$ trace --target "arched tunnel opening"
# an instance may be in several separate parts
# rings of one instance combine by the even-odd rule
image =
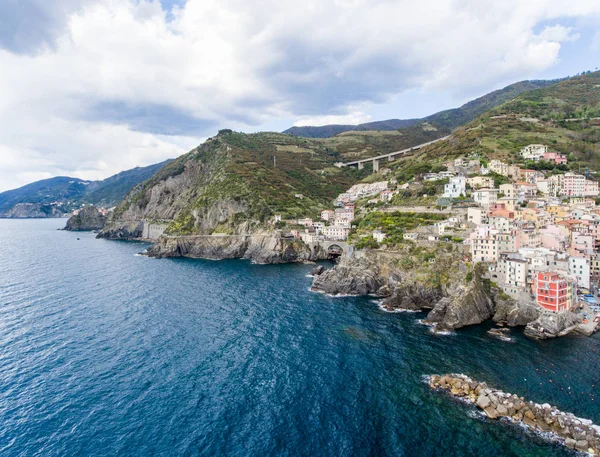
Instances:
[[[333,261],[337,261],[343,254],[343,249],[338,245],[333,244],[328,247],[328,259]]]

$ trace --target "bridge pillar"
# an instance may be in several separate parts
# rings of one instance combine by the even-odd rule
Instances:
[[[379,170],[379,160],[373,160],[373,172],[378,172]]]
[[[395,160],[395,156],[391,155],[389,156],[388,157],[388,161],[391,162]]]
[[[358,169],[360,170],[364,169],[364,163],[362,162],[358,162]]]

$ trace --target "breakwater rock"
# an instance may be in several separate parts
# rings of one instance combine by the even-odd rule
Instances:
[[[485,382],[478,382],[467,376],[460,374],[446,374],[444,375],[432,375],[428,377],[429,384],[432,389],[445,391],[454,397],[460,398],[469,403],[475,405],[484,412],[487,417],[494,420],[502,419],[521,424],[533,431],[548,433],[555,440],[563,444],[568,448],[593,455],[600,455],[600,426],[595,425],[589,420],[579,418],[570,413],[563,412],[548,404],[538,404],[513,394],[506,393],[489,387]]]

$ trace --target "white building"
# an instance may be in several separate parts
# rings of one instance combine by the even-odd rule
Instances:
[[[480,189],[473,192],[474,201],[484,208],[488,208],[493,205],[497,202],[499,190],[497,189]]]
[[[586,257],[570,256],[568,263],[568,273],[573,276],[577,278],[578,286],[589,290],[590,284],[590,261]]]
[[[498,257],[497,243],[496,242],[495,235],[499,232],[496,230],[492,230],[488,225],[481,225],[470,235],[471,247],[471,251],[473,263],[484,262],[496,262]]]
[[[332,240],[336,240],[343,241],[347,240],[350,229],[350,226],[338,226],[332,225],[334,226],[328,226],[324,228],[324,235],[327,239]]]
[[[457,198],[461,196],[466,196],[466,179],[462,176],[450,178],[450,182],[444,186],[444,192],[443,197],[448,198]]]
[[[540,161],[538,160],[543,159],[544,155],[549,151],[546,145],[537,144],[533,144],[527,146],[521,150],[521,154],[524,159],[527,160]]]
[[[508,164],[505,163],[495,159],[489,162],[488,165],[489,170],[495,173],[500,175],[507,176],[509,175],[509,168]]]
[[[467,218],[468,222],[470,222],[476,225],[480,225],[483,224],[484,218],[486,214],[483,209],[479,208],[468,207],[467,212]]]
[[[335,216],[335,212],[332,210],[325,210],[321,212],[321,219],[325,221],[328,221],[334,218]]]
[[[494,182],[493,178],[484,176],[476,176],[472,177],[466,179],[467,184],[473,189],[484,188],[494,188]]]
[[[521,258],[520,254],[514,253],[504,253],[499,256],[497,267],[498,280],[504,292],[514,297],[515,297],[524,292],[527,288],[529,265],[527,260]]]
[[[598,196],[600,193],[599,186],[597,181],[586,180],[584,186],[584,191],[583,195],[586,196]]]

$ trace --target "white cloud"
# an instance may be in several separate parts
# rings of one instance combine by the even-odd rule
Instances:
[[[353,111],[344,115],[329,115],[309,117],[294,122],[294,126],[319,126],[331,124],[339,124],[354,125],[368,122],[372,120],[371,116],[362,111]]]
[[[157,0],[70,0],[60,27],[48,28],[54,34],[51,45],[23,54],[0,49],[0,190],[22,184],[32,176],[60,173],[90,178],[102,177],[130,166],[142,165],[177,155],[222,127],[246,129],[284,117],[298,119],[297,126],[309,123],[356,123],[371,120],[363,106],[383,102],[408,89],[434,90],[454,93],[481,92],[501,82],[533,77],[557,62],[562,42],[577,39],[577,31],[560,24],[561,18],[599,18],[600,2],[593,0],[504,0],[437,0],[430,2],[375,0],[264,0],[260,5],[242,0],[189,0],[184,7],[174,9],[169,19]],[[542,23],[546,27],[539,33],[534,32]],[[177,131],[177,136],[160,135]]]

